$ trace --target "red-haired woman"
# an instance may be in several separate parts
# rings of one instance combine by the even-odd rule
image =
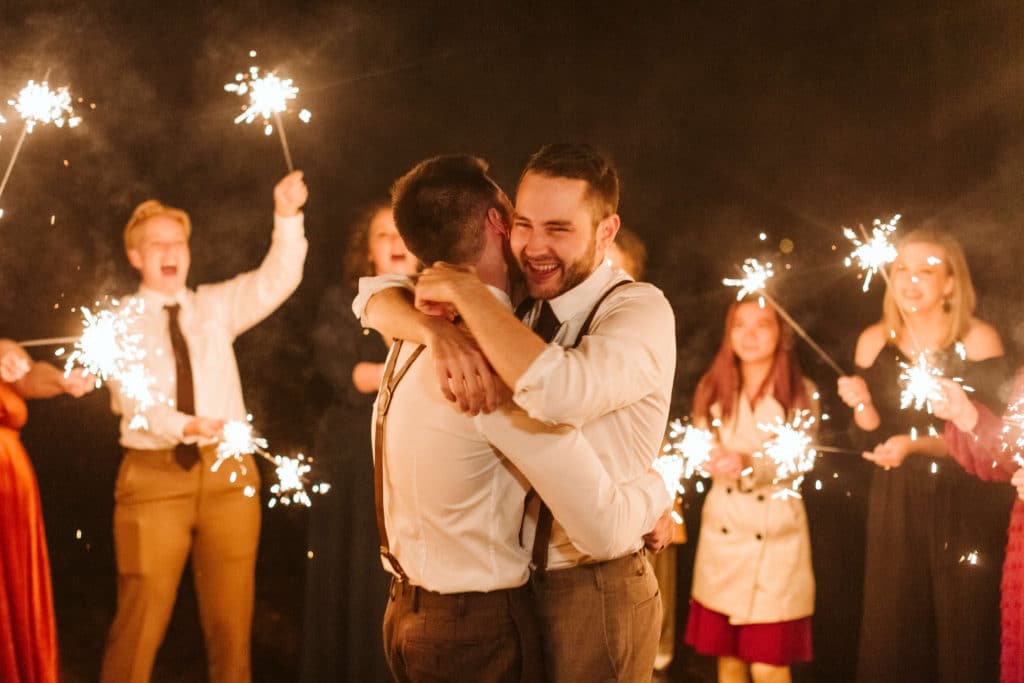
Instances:
[[[802,375],[793,349],[792,334],[772,309],[751,301],[732,304],[727,314],[724,337],[714,363],[701,380],[695,393],[693,420],[696,425],[713,426],[718,441],[708,466],[714,481],[705,501],[695,561],[690,613],[685,640],[700,653],[718,657],[719,682],[748,681],[748,673],[755,683],[790,681],[790,663],[811,660],[811,621],[815,592],[807,521],[802,499],[780,494],[787,482],[776,482],[776,471],[769,460],[755,457],[769,436],[760,426],[791,418],[799,410],[817,411],[814,386]]]
[[[907,233],[899,244],[883,306],[883,319],[861,332],[854,354],[858,375],[838,380],[839,395],[853,410],[855,436],[867,459],[875,464],[868,496],[864,589],[857,672],[858,682],[948,683],[997,679],[999,569],[1003,556],[1011,493],[966,475],[961,467],[948,461],[942,423],[926,412],[903,409],[899,377],[904,364],[912,364],[921,351],[949,377],[962,377],[976,390],[973,396],[989,405],[997,404],[997,389],[1007,372],[1000,339],[993,327],[974,317],[975,295],[962,247],[947,234],[920,230]]]
[[[7,683],[52,683],[57,680],[58,668],[56,633],[47,550],[38,490],[33,469],[18,434],[28,418],[24,398],[43,398],[65,393],[80,396],[92,388],[92,380],[77,372],[66,377],[52,365],[32,362],[21,348],[9,340],[0,340],[0,681]]]

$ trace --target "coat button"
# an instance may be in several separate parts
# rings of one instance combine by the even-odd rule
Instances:
[[[765,498],[764,494],[760,494],[756,497],[759,502],[763,502],[765,499]]]
[[[763,538],[762,534],[758,533],[757,535],[756,533],[756,539],[760,542]]]
[[[721,531],[723,534],[727,534],[728,533],[728,529],[726,527],[722,527],[721,530]]]
[[[733,493],[732,492],[732,488],[731,487],[727,487],[726,489],[726,493],[729,494]]]

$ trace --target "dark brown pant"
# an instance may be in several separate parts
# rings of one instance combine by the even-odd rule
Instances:
[[[549,683],[649,682],[652,677],[660,636],[662,605],[656,577],[644,553],[641,551],[619,559],[546,572],[543,576],[534,576],[532,583],[537,612],[540,619],[546,676]]]
[[[471,681],[482,683],[533,683],[544,680],[539,633],[528,586],[508,590],[443,595],[393,580],[385,613],[383,632],[385,653],[395,679],[401,683],[437,683]]]

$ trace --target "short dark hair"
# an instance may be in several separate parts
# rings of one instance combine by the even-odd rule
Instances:
[[[557,143],[544,146],[531,156],[520,178],[520,183],[527,173],[535,173],[552,177],[578,179],[586,181],[587,185],[586,197],[591,200],[595,208],[595,223],[617,212],[619,199],[619,180],[616,168],[611,160],[592,146],[584,143]]]
[[[436,261],[446,261],[458,264],[471,264],[480,256],[485,244],[484,225],[488,209],[495,208],[507,215],[502,191],[487,174],[488,165],[481,159],[468,155],[447,155],[432,158],[421,162],[395,182],[392,188],[392,201],[396,226],[409,250],[424,264],[429,265]]]

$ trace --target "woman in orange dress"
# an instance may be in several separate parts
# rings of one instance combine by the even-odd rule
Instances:
[[[56,634],[48,558],[38,490],[33,469],[19,437],[20,430],[27,420],[26,398],[43,398],[65,393],[79,396],[91,389],[91,379],[77,372],[67,377],[55,367],[46,363],[33,363],[22,349],[13,342],[0,339],[0,681],[7,683],[52,683],[58,676]]]

